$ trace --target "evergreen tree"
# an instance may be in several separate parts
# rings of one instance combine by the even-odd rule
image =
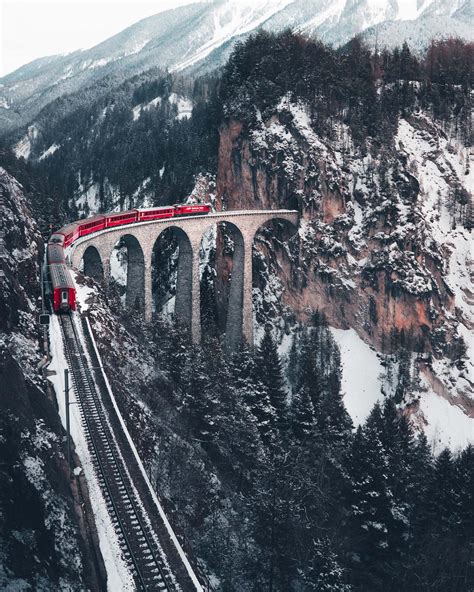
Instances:
[[[266,395],[275,413],[277,425],[280,430],[286,429],[287,423],[287,408],[286,399],[287,395],[281,362],[275,341],[272,336],[270,326],[267,325],[260,345],[256,353],[255,364],[256,377],[260,382]]]
[[[388,477],[389,461],[383,442],[384,423],[380,406],[376,404],[372,410],[363,428],[359,427],[354,438],[348,463],[349,489],[348,497],[350,512],[350,525],[352,536],[353,570],[353,582],[366,591],[379,590],[385,578],[386,563],[390,558],[390,534],[393,522],[392,505],[392,494]]]
[[[341,386],[342,369],[339,348],[326,328],[326,333],[329,338],[326,343],[325,349],[327,350],[328,359],[326,365],[329,370],[326,378],[325,385],[318,410],[318,423],[322,436],[328,448],[337,448],[342,449],[347,445],[351,438],[352,430],[352,421],[346,409],[342,399]]]
[[[303,387],[293,398],[291,408],[291,421],[293,433],[295,437],[299,442],[304,443],[307,439],[316,437],[316,423],[314,409],[309,393],[307,388]]]
[[[464,449],[456,460],[455,465],[455,475],[456,491],[455,496],[456,508],[456,514],[458,518],[457,531],[462,538],[467,542],[472,545],[474,544],[474,447],[470,444]]]
[[[332,548],[330,541],[327,537],[319,538],[313,541],[313,546],[311,558],[309,562],[308,569],[304,576],[305,589],[309,591],[322,592],[349,592],[353,589],[349,584],[345,583],[344,571],[339,562],[337,557]]]
[[[440,454],[435,462],[433,480],[427,496],[426,518],[432,525],[436,525],[435,530],[439,536],[443,533],[449,533],[458,520],[456,516],[455,483],[455,471],[453,459],[451,451],[446,447]]]

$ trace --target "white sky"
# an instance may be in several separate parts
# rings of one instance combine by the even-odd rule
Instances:
[[[69,52],[82,48],[89,48],[117,33],[138,20],[165,10],[197,1],[197,0],[141,0],[134,1],[94,0],[0,0],[0,77],[35,59],[43,56]]]

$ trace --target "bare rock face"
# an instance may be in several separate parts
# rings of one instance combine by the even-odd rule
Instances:
[[[274,114],[266,121],[260,117],[250,130],[235,120],[221,126],[217,194],[225,208],[298,208],[302,217],[298,235],[285,245],[264,230],[257,239],[258,252],[254,260],[254,285],[257,298],[257,322],[265,317],[294,317],[304,322],[315,308],[323,311],[332,326],[343,329],[354,328],[361,338],[379,351],[390,354],[402,346],[418,353],[417,372],[430,390],[437,380],[463,410],[472,417],[472,385],[466,347],[473,324],[472,258],[470,254],[470,234],[469,155],[467,150],[448,138],[441,128],[423,114],[400,121],[393,143],[385,146],[375,145],[369,140],[357,147],[347,127],[341,123],[336,126],[333,137],[323,139],[315,132],[305,106],[282,100]]]
[[[0,279],[1,284],[0,307],[0,331],[9,332],[16,329],[31,330],[31,324],[26,321],[24,314],[30,313],[35,309],[36,303],[40,290],[38,281],[39,273],[39,258],[42,242],[37,226],[33,219],[20,185],[4,169],[0,168],[0,240],[0,244],[3,248],[0,254],[1,267],[4,273]]]

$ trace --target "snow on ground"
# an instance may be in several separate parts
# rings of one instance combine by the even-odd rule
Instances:
[[[380,377],[383,373],[383,369],[380,358],[375,351],[360,338],[354,329],[345,330],[329,328],[340,349],[342,369],[342,391],[344,395],[343,399],[347,410],[355,426],[359,425],[366,419],[375,403],[383,399]]]
[[[13,150],[17,158],[23,158],[27,161],[29,157],[31,152],[32,147],[32,143],[36,138],[38,134],[38,127],[34,124],[29,126],[26,134],[14,145]]]
[[[140,104],[134,107],[132,111],[133,113],[133,120],[136,121],[140,116],[142,111],[147,111],[151,109],[151,108],[155,108],[159,105],[161,104],[162,98],[159,96],[145,104]]]
[[[103,497],[99,485],[88,448],[82,424],[79,406],[73,403],[70,407],[70,417],[71,435],[86,478],[101,550],[107,572],[107,583],[109,592],[132,592],[135,588],[133,579],[122,557],[120,546]],[[48,369],[57,373],[49,378],[54,387],[59,408],[59,412],[63,426],[65,426],[64,371],[68,366],[64,355],[61,330],[57,315],[52,315],[49,329],[50,333],[52,362]],[[75,396],[71,388],[69,401],[74,402]]]
[[[86,189],[82,184],[79,186],[77,194],[78,196],[75,201],[77,209],[81,212],[87,207],[91,215],[97,211],[99,207],[99,200],[100,188],[98,183],[93,183]]]
[[[95,289],[81,284],[77,282],[77,273],[70,271],[75,285],[76,291],[76,302],[80,308],[80,312],[86,312],[89,308],[89,297],[94,294]]]
[[[111,277],[113,277],[117,283],[123,286],[126,286],[127,280],[127,268],[128,260],[126,247],[125,249],[114,248],[111,254],[110,261],[110,269]]]
[[[354,329],[346,330],[331,328],[330,330],[340,348],[342,369],[342,391],[345,405],[356,427],[366,419],[375,403],[383,400],[382,386],[386,392],[391,386],[383,383],[386,372],[381,362],[381,357],[359,337]],[[435,453],[439,453],[443,448],[449,447],[454,453],[469,444],[474,444],[474,419],[470,417],[454,402],[434,391],[421,374],[421,388],[419,392],[419,407],[413,417],[415,425],[422,427]],[[440,369],[436,367],[436,376],[443,376]]]
[[[432,447],[435,454],[441,452],[443,448],[448,447],[454,452],[466,447],[469,443],[474,444],[474,419],[464,414],[461,409],[444,398],[432,392],[428,392],[423,394],[420,400],[420,411],[423,415],[426,422],[424,426],[425,433]]]
[[[40,161],[44,159],[53,154],[60,148],[60,145],[54,143],[46,150],[39,156],[38,161]]]
[[[148,189],[151,182],[151,178],[147,176],[142,182],[133,194],[132,198],[129,205],[130,208],[134,207],[138,207],[138,203],[142,200],[141,207],[153,207],[153,197],[152,192]],[[161,177],[161,171],[160,174]]]
[[[177,112],[176,119],[185,119],[190,118],[192,114],[193,104],[189,98],[173,93],[172,92],[168,98],[169,103],[177,106]],[[135,122],[139,119],[142,113],[158,106],[162,104],[162,97],[158,96],[147,103],[137,105],[132,109],[133,119]]]
[[[332,23],[330,22],[338,21],[346,5],[346,0],[333,0],[326,9],[318,13],[315,17],[296,29],[296,32],[303,34],[308,32],[311,34],[318,27],[327,22]]]
[[[149,43],[150,39],[146,38],[144,39],[134,41],[136,42],[121,56],[124,57],[129,56],[138,53]]]
[[[73,76],[73,67],[72,65],[68,65],[64,70],[64,74],[60,77],[60,80],[65,80]]]
[[[175,93],[171,93],[169,97],[169,103],[177,105],[177,114],[176,119],[185,119],[190,118],[192,114],[193,104],[191,100],[185,97],[178,95]]]
[[[105,66],[109,61],[112,61],[109,59],[101,58],[96,60],[95,60],[87,67],[90,69],[94,69]]]
[[[232,38],[246,33],[257,28],[268,19],[294,0],[238,0],[240,1],[218,3],[214,12],[214,22],[207,41],[196,49],[191,49],[189,54],[185,55],[181,61],[170,69],[170,71],[180,71],[205,58],[214,50]]]

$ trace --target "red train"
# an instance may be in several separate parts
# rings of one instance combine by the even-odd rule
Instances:
[[[47,262],[51,284],[53,309],[56,313],[76,310],[75,288],[66,264],[64,250],[80,237],[109,228],[131,224],[181,216],[200,215],[207,215],[211,209],[208,204],[183,204],[161,207],[132,209],[128,211],[95,216],[69,224],[55,232],[50,238],[47,248]]]

